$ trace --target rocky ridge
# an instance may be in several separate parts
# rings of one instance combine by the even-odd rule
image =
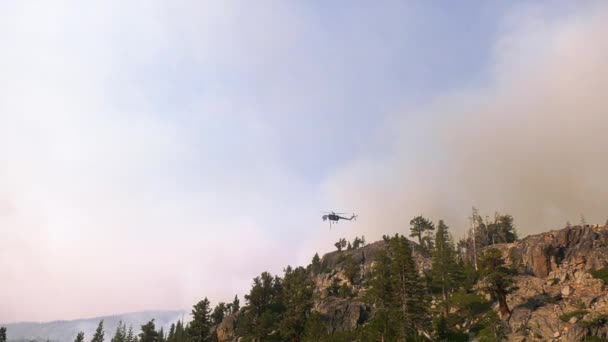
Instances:
[[[511,332],[509,340],[516,341],[581,341],[590,336],[608,338],[608,326],[606,318],[608,314],[608,292],[603,281],[594,277],[589,271],[608,268],[608,228],[604,225],[586,225],[566,228],[527,237],[514,243],[492,246],[501,250],[507,261],[520,270],[520,274],[516,278],[517,290],[508,297],[508,303],[512,310],[512,314],[508,322]]]
[[[501,250],[507,263],[519,270],[515,280],[517,289],[507,297],[512,313],[507,321],[509,341],[581,341],[590,336],[608,338],[608,291],[603,281],[594,277],[589,271],[608,268],[608,227],[604,225],[587,225],[571,227],[530,236],[516,242],[490,246]],[[387,248],[386,241],[379,241],[359,248],[340,252],[336,251],[324,255],[321,260],[323,271],[314,277],[316,297],[313,310],[321,314],[329,332],[336,332],[354,329],[368,321],[373,313],[372,309],[364,300],[366,290],[364,280],[373,266],[379,252]],[[236,341],[234,330],[239,313],[226,318],[217,328],[218,341]],[[414,255],[420,272],[430,269],[431,264],[430,257],[415,251]],[[343,284],[354,290],[353,298],[341,298],[330,290]],[[354,278],[349,279],[346,266],[351,259],[361,269]]]

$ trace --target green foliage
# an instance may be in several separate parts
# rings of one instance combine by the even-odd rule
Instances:
[[[374,316],[368,325],[363,329],[362,333],[366,339],[403,340],[415,340],[418,336],[418,332],[428,330],[430,321],[426,308],[424,285],[419,277],[412,254],[412,247],[405,237],[397,235],[389,240],[389,252],[379,252],[372,274],[368,296],[375,308]]]
[[[338,293],[337,295],[342,298],[349,298],[353,297],[354,293],[352,287],[345,283],[342,283],[338,289]]]
[[[6,342],[7,340],[7,333],[6,335],[7,330],[6,327],[0,327],[0,342]],[[83,341],[79,341],[77,342],[81,342]]]
[[[608,340],[608,339],[596,336],[588,336],[582,341],[585,342],[607,342]]]
[[[92,342],[103,342],[104,340],[104,330],[103,325],[104,321],[102,319],[99,323],[95,333],[91,341]]]
[[[210,316],[210,317],[212,324],[216,325],[221,323],[226,315],[230,314],[230,310],[224,302],[219,302],[214,309]]]
[[[485,284],[487,290],[498,300],[500,313],[503,318],[511,313],[506,301],[506,296],[514,289],[513,284],[513,270],[505,266],[505,262],[499,249],[489,248],[479,260],[480,274]]]
[[[167,335],[166,342],[174,342],[175,334],[175,330],[176,328],[175,323],[172,323],[170,327],[169,331]]]
[[[237,331],[239,335],[251,340],[251,339],[269,341],[276,341],[280,340],[280,336],[275,333],[278,329],[282,314],[285,310],[283,302],[283,284],[279,277],[273,277],[269,272],[264,272],[258,277],[254,278],[253,284],[249,294],[245,296],[248,304],[243,316],[237,323]]]
[[[233,314],[239,311],[240,309],[240,301],[237,294],[235,296],[232,303],[230,303],[226,304],[226,310],[225,315]]]
[[[153,319],[141,326],[141,331],[139,335],[139,341],[142,342],[158,342],[159,337],[157,332],[155,328],[154,319]]]
[[[126,342],[134,342],[136,338],[134,335],[133,329],[130,325],[126,336]]]
[[[363,235],[361,238],[357,237],[353,240],[353,244],[352,245],[353,249],[356,249],[361,247],[365,245],[365,238]]]
[[[571,312],[570,312],[560,315],[560,320],[567,322],[573,317],[577,317],[578,319],[582,319],[583,316],[589,312],[586,310],[576,310]]]
[[[340,238],[339,241],[334,244],[334,246],[339,250],[337,251],[341,251],[347,246],[347,242],[346,239],[342,238]]]
[[[119,323],[117,327],[114,335],[111,340],[113,342],[127,342],[127,332],[126,325],[121,321],[119,321]]]
[[[281,335],[284,340],[299,341],[304,335],[307,317],[310,316],[313,303],[314,284],[307,271],[301,267],[293,269],[289,266],[286,270],[283,282],[283,302],[285,309],[279,327]]]
[[[463,317],[475,317],[475,316],[486,312],[491,309],[491,303],[479,295],[475,293],[469,293],[465,291],[459,291],[452,294],[450,301],[452,307],[456,309],[458,314]]]
[[[459,267],[463,273],[463,277],[461,281],[462,288],[469,289],[473,287],[479,280],[480,276],[479,272],[475,269],[474,265],[470,263],[459,263]]]
[[[400,312],[402,321],[401,332],[402,337],[410,336],[416,336],[417,331],[427,330],[430,322],[427,310],[424,285],[421,280],[412,254],[412,247],[409,241],[405,237],[396,235],[392,238],[390,243],[391,263],[391,270],[394,286],[397,296],[397,302]]]
[[[401,333],[399,329],[400,323],[395,308],[384,307],[376,308],[373,318],[368,324],[363,327],[361,334],[363,341],[394,341],[403,340],[400,336]]]
[[[193,317],[192,320],[186,329],[186,332],[189,342],[208,342],[212,341],[212,334],[211,327],[212,323],[210,303],[206,297],[195,305],[194,305],[191,313]]]
[[[432,254],[432,267],[431,278],[433,287],[439,289],[442,296],[442,300],[446,316],[449,311],[449,296],[452,290],[456,288],[463,277],[463,273],[456,261],[456,255],[453,244],[449,235],[447,225],[440,219],[437,227],[435,239],[435,247]]]
[[[450,331],[446,317],[442,315],[437,316],[433,321],[433,330],[436,340],[441,341],[449,341]]]
[[[422,249],[426,249],[431,246],[429,246],[429,239],[424,240],[423,235],[427,232],[433,231],[435,228],[433,223],[428,219],[422,216],[418,216],[413,218],[410,222],[410,230],[411,232],[410,237],[414,237],[418,239],[419,244]]]
[[[583,328],[597,328],[605,326],[608,322],[608,315],[604,314],[602,314],[595,317],[589,321],[578,321],[577,325]]]
[[[602,280],[605,283],[603,284],[608,284],[608,268],[601,268],[603,269],[595,270],[591,270],[590,272],[591,274],[594,278]]]
[[[310,266],[310,270],[314,276],[318,274],[321,273],[322,267],[320,258],[317,252],[315,254],[312,259],[312,261]]]
[[[75,342],[84,342],[84,332],[80,331],[77,335],[74,341]],[[0,334],[0,342],[6,342],[6,338],[5,340],[2,340],[1,331]]]
[[[182,321],[178,320],[176,324],[173,342],[185,342],[187,339],[186,330]]]
[[[312,312],[305,325],[304,334],[302,341],[307,342],[312,342],[323,341],[328,336],[328,332],[327,328],[323,322],[322,317],[318,312]]]
[[[333,277],[330,285],[327,289],[329,295],[332,296],[339,296],[339,293],[341,285],[340,281],[337,277]]]
[[[458,242],[458,251],[459,257],[462,262],[475,264],[476,260],[479,256],[480,251],[485,247],[500,243],[510,243],[518,240],[518,236],[514,224],[514,220],[512,215],[495,213],[493,222],[488,217],[484,220],[478,212],[476,208],[473,208],[472,216],[470,217],[472,226],[468,232],[468,236]]]
[[[343,266],[344,272],[346,277],[350,282],[351,284],[355,284],[355,281],[358,280],[359,275],[360,271],[360,267],[359,264],[354,261],[354,260],[351,254],[348,255],[344,257]]]
[[[517,240],[517,233],[514,224],[514,220],[512,216],[508,214],[503,214],[495,213],[494,217],[494,221],[484,220],[478,213],[476,209],[474,209],[472,218],[476,228],[475,236],[477,243],[477,247],[480,248],[500,243],[509,243]]]
[[[454,317],[452,314],[447,317],[443,315],[438,315],[433,321],[433,330],[434,340],[440,342],[465,342],[469,340],[468,333],[456,331],[453,327],[455,326]]]
[[[480,342],[498,342],[504,339],[508,331],[508,329],[504,322],[500,320],[495,311],[489,310],[482,318],[471,330],[474,334],[475,333]]]

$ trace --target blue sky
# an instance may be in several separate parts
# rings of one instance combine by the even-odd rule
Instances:
[[[369,241],[388,233],[406,233],[408,219],[418,214],[447,219],[457,237],[463,232],[471,205],[490,215],[496,210],[512,213],[521,232],[527,233],[555,227],[584,213],[590,221],[603,221],[605,164],[592,157],[607,146],[601,139],[606,103],[600,91],[606,83],[606,6],[599,2],[447,2],[305,2],[263,1],[253,5],[237,1],[107,2],[85,5],[79,2],[36,3],[26,1],[0,4],[0,174],[0,233],[8,239],[0,253],[5,289],[0,295],[0,321],[66,319],[147,309],[186,308],[205,295],[215,302],[246,293],[252,278],[266,269],[278,274],[286,264],[305,264],[316,251],[327,252],[338,238],[365,234]],[[332,231],[320,220],[320,210],[356,211],[361,219]],[[563,165],[590,165],[583,171]],[[566,143],[561,132],[575,138]]]
[[[220,24],[232,40],[200,49],[200,57],[188,44],[196,43],[196,30],[175,28],[174,39],[154,46],[154,56],[145,58],[147,63],[140,65],[141,53],[137,45],[131,46],[124,52],[126,77],[146,85],[143,91],[159,114],[186,126],[201,117],[200,113],[191,107],[192,102],[220,97],[236,101],[250,107],[242,110],[245,115],[260,118],[282,141],[278,152],[289,171],[313,183],[319,183],[333,166],[354,157],[363,142],[391,109],[404,102],[415,104],[425,103],[437,93],[482,81],[492,52],[493,40],[500,28],[502,8],[472,5],[449,8],[422,3],[414,4],[395,2],[379,6],[365,4],[345,6],[341,3],[329,6],[319,4],[288,6],[278,3],[253,9],[217,10]],[[232,157],[241,148],[239,136],[245,129],[225,118],[214,129],[213,142],[221,142],[221,153]],[[277,18],[295,16],[297,21],[291,26],[286,18],[285,28],[261,23],[268,16]],[[129,37],[131,25],[119,30]],[[221,37],[222,31],[209,33]]]

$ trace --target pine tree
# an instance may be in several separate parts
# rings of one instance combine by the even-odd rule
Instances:
[[[211,312],[210,303],[206,297],[194,306],[193,305],[192,314],[193,318],[186,330],[188,341],[193,342],[208,342],[212,341],[211,320]]]
[[[6,342],[7,340],[7,331],[6,327],[0,327],[0,342]]]
[[[396,235],[391,241],[391,251],[392,255],[391,272],[399,306],[401,322],[400,329],[400,336],[406,339],[415,338],[419,333],[423,333],[427,334],[429,318],[426,308],[424,286],[419,276],[412,254],[412,249],[410,243],[405,237]]]
[[[312,259],[311,266],[311,270],[314,276],[320,273],[321,271],[321,261],[319,256],[316,252]]]
[[[307,342],[316,342],[323,341],[326,336],[328,335],[327,331],[327,327],[324,325],[320,314],[316,312],[312,312],[306,323],[304,334],[302,341]]]
[[[134,333],[131,325],[130,325],[125,339],[126,341],[127,342],[134,342]]]
[[[167,342],[174,342],[175,330],[175,323],[172,323],[169,330],[167,338]]]
[[[498,302],[499,308],[500,318],[504,319],[510,316],[511,312],[508,306],[506,299],[507,294],[513,290],[513,271],[506,267],[501,251],[495,248],[487,249],[479,261],[480,267],[480,274],[487,289]]]
[[[361,247],[361,240],[357,235],[353,241],[352,245],[353,249],[359,249],[357,248]]]
[[[167,337],[167,342],[174,342],[175,340],[175,323],[172,323],[169,330]]]
[[[186,336],[184,326],[182,321],[180,320],[179,319],[176,325],[174,338],[174,342],[185,342],[186,340]]]
[[[349,282],[354,285],[357,280],[358,280],[360,271],[360,267],[358,263],[355,262],[352,256],[353,255],[347,255],[344,259],[343,263],[343,267],[344,273]]]
[[[127,342],[127,336],[126,325],[121,321],[119,321],[119,323],[117,327],[114,335],[111,340],[111,342]]]
[[[158,333],[155,328],[154,319],[153,319],[141,326],[141,332],[139,335],[139,341],[142,342],[158,342],[159,338]]]
[[[236,294],[232,303],[228,304],[230,314],[234,314],[240,310],[240,302],[237,295]]]
[[[413,218],[410,222],[410,230],[411,232],[410,237],[414,237],[418,239],[418,243],[422,249],[426,249],[428,244],[428,239],[423,239],[423,235],[427,232],[434,231],[434,226],[432,222],[422,216],[418,216]],[[425,241],[427,242],[425,245]]]
[[[216,325],[221,323],[224,319],[225,316],[228,311],[226,304],[223,302],[219,302],[214,309],[210,316],[212,324]]]
[[[339,241],[334,244],[334,245],[338,250],[340,252],[347,246],[347,242],[346,239],[342,238],[340,238]]]
[[[104,330],[103,326],[104,322],[102,319],[99,323],[95,333],[91,341],[92,342],[103,342],[104,340]]]
[[[293,269],[289,266],[286,270],[283,282],[283,297],[285,309],[280,325],[280,331],[284,341],[300,341],[304,333],[307,317],[310,315],[313,303],[314,284],[307,271],[301,267]]]
[[[77,335],[74,341],[75,342],[84,342],[84,332],[80,331]],[[2,342],[1,336],[0,338],[0,342]],[[6,342],[5,340],[4,342]]]
[[[446,317],[449,312],[449,293],[456,285],[460,275],[459,266],[456,262],[456,257],[453,244],[448,233],[448,228],[442,220],[440,220],[437,227],[435,239],[435,247],[432,254],[432,281],[433,285],[440,289],[444,307],[444,314]]]
[[[247,306],[243,316],[239,320],[237,324],[237,329],[241,335],[249,339],[268,341],[274,341],[280,337],[272,333],[277,330],[280,321],[281,315],[285,309],[282,300],[283,290],[282,281],[278,276],[273,277],[269,272],[264,272],[258,277],[254,278],[253,285],[248,295],[244,295],[247,302]]]
[[[166,342],[165,335],[163,327],[161,327],[158,333],[158,342]]]
[[[391,267],[392,259],[386,251],[381,250],[376,257],[376,262],[372,271],[368,296],[375,309],[374,316],[363,332],[365,340],[386,341],[392,341],[396,340],[399,333],[398,327],[400,322],[396,311],[397,303],[396,292],[394,288],[393,275],[391,271]]]

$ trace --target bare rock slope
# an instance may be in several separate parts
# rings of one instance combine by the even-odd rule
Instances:
[[[590,271],[605,269],[608,265],[608,227],[601,225],[572,227],[531,236],[514,243],[493,246],[503,251],[504,257],[521,271],[516,280],[517,290],[509,296],[508,303],[513,311],[508,323],[511,329],[510,340],[515,341],[581,341],[590,336],[608,338],[608,293],[603,281],[592,276]]]

